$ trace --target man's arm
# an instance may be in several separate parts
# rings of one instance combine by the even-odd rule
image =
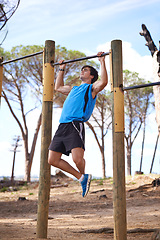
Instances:
[[[101,66],[101,80],[97,81],[94,84],[93,82],[92,93],[92,97],[95,98],[95,97],[98,93],[98,92],[102,91],[107,84],[108,82],[108,76],[105,64],[105,56],[101,57],[100,58],[101,54],[104,52],[100,52],[96,55],[100,57],[99,58],[98,58],[100,62]]]
[[[65,95],[68,95],[72,88],[72,87],[68,85],[64,85],[64,76],[65,64],[61,65],[60,64],[60,69],[62,69],[62,71],[59,70],[58,75],[56,79],[55,86],[55,90]],[[63,63],[63,61],[58,62],[61,63]]]

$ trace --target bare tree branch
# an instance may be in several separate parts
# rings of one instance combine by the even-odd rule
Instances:
[[[20,3],[20,0],[1,0],[0,7],[0,31],[2,31],[6,25],[8,21],[13,15],[17,9]],[[8,30],[4,30],[6,31],[5,36],[4,35],[2,42],[1,40],[0,47],[2,44],[5,40],[7,36],[8,32]]]

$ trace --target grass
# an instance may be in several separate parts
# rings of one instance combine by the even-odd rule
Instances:
[[[4,192],[8,190],[8,188],[6,187],[4,187],[0,189],[0,192]]]

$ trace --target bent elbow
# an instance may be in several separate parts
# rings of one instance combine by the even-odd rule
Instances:
[[[108,81],[104,82],[103,81],[102,87],[101,85],[102,90],[107,86],[108,82]]]
[[[60,92],[60,88],[59,87],[55,85],[55,88],[54,88],[56,92]]]
[[[105,88],[107,86],[108,82],[108,80],[105,84]]]

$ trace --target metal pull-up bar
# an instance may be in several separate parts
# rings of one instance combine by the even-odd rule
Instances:
[[[32,57],[38,55],[42,54],[44,52],[42,51],[35,53],[23,56],[18,58],[5,61],[0,63],[0,65],[3,65],[17,61],[22,60],[26,58]]]
[[[35,53],[24,56],[18,58],[5,61],[0,63],[0,65],[3,65],[17,61],[22,60],[26,58],[32,57],[38,55],[42,54],[44,52],[42,51]],[[89,56],[75,59],[69,60],[64,61],[63,64],[66,64],[74,62],[86,60],[98,57],[100,56],[94,55],[91,56]],[[51,64],[54,68],[54,66],[61,65],[59,62],[55,63],[52,61],[51,60]],[[103,53],[100,57],[102,57],[110,54],[110,52],[105,52],[107,53]]]
[[[160,82],[154,82],[152,83],[144,84],[132,86],[127,87],[123,87],[122,90],[124,91],[131,90],[135,89],[148,87],[158,85],[160,85]]]
[[[74,59],[70,60],[68,60],[65,61],[61,64],[66,64],[75,62],[80,61],[86,60],[99,57],[100,56],[94,55],[90,56]],[[59,65],[61,65],[59,62],[55,63],[52,61],[51,64],[53,67]],[[100,57],[102,57],[110,54],[110,52],[105,52],[107,53],[103,53]]]

